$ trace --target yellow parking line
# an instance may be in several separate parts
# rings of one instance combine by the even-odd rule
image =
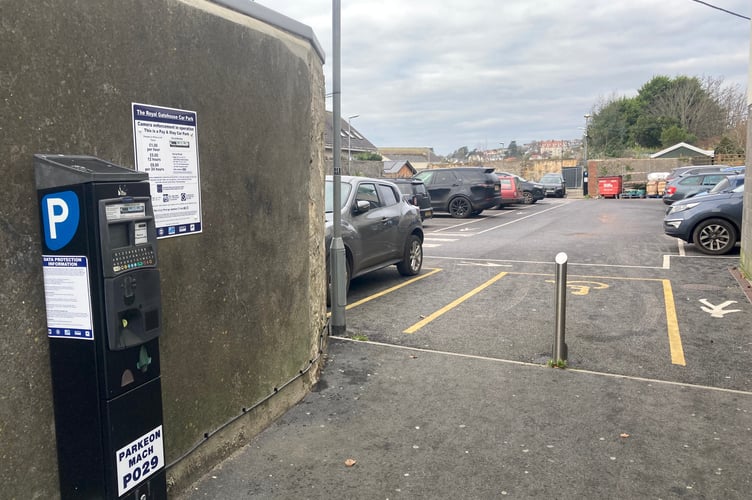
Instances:
[[[353,308],[385,295],[392,292],[435,274],[443,270],[439,268],[433,268],[430,272],[415,277],[378,293],[372,295],[346,306],[346,310]]]
[[[668,333],[672,364],[686,366],[681,339],[679,331],[678,322],[673,295],[672,287],[670,281],[666,279],[662,280],[666,312]]]
[[[359,301],[347,305],[345,310],[348,310],[365,303],[392,292],[396,290],[437,273],[443,269],[437,268],[427,268],[432,270],[425,274],[420,275],[408,280],[388,289],[382,291],[378,293],[367,297]],[[327,318],[331,317],[331,312],[329,311],[326,315]]]
[[[500,273],[493,278],[484,283],[461,297],[455,300],[446,306],[436,311],[422,320],[403,331],[403,333],[410,334],[414,333],[421,328],[432,321],[460,304],[471,297],[475,295],[502,278],[509,273],[505,271]]]

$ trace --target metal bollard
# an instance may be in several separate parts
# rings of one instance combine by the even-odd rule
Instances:
[[[567,360],[567,346],[565,342],[566,302],[567,268],[568,257],[566,253],[560,251],[555,258],[556,267],[555,280],[555,335],[552,358],[554,363]]]

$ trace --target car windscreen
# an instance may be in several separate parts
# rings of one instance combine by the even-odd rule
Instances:
[[[744,184],[740,184],[740,185],[733,189],[732,192],[735,193],[739,193],[744,192]]]
[[[730,186],[730,181],[728,177],[723,179],[719,182],[711,189],[710,188],[709,194],[714,194],[727,190]]]
[[[327,180],[325,186],[325,212],[333,212],[334,185],[334,181]],[[341,207],[344,207],[347,200],[349,196],[351,189],[351,185],[348,183],[340,182],[341,190]]]
[[[403,194],[412,194],[412,187],[410,184],[402,183],[397,183],[396,185]]]

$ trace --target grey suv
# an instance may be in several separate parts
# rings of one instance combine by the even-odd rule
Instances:
[[[426,170],[419,173],[413,177],[423,181],[430,195],[432,206],[435,211],[448,212],[453,218],[466,218],[472,215],[478,215],[485,209],[496,207],[501,203],[501,195],[500,182],[493,168],[477,167],[454,167]]]
[[[741,184],[729,192],[725,192],[712,195],[701,196],[677,201],[667,211],[663,224],[665,234],[681,239],[689,243],[694,243],[698,250],[708,255],[721,255],[731,252],[740,239],[743,214],[744,184]]]
[[[346,287],[352,278],[395,264],[402,275],[408,276],[417,275],[421,271],[423,256],[422,247],[424,235],[418,208],[405,201],[400,191],[394,183],[386,180],[361,177],[341,176],[341,224],[342,238],[346,254]],[[325,186],[325,208],[326,214],[325,235],[327,275],[329,276],[329,255],[333,233],[333,223],[334,205],[333,194],[334,180],[332,176],[327,176]]]

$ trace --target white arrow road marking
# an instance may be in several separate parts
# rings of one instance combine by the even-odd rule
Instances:
[[[714,305],[710,303],[707,299],[700,299],[699,302],[703,303],[706,307],[701,307],[702,311],[709,313],[712,317],[719,318],[723,318],[726,314],[734,312],[740,312],[740,309],[732,310],[724,310],[725,307],[738,302],[732,300],[726,301],[719,305]]]

